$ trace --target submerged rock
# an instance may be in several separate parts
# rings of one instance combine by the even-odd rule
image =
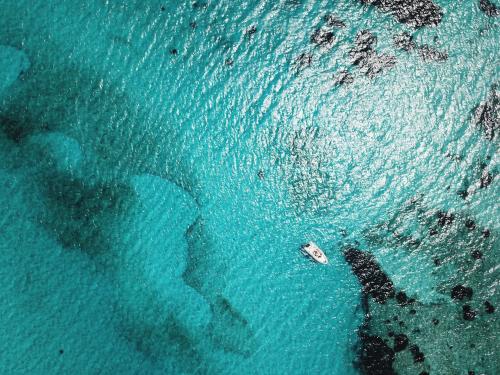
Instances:
[[[312,54],[304,53],[302,53],[295,59],[294,64],[295,66],[300,69],[303,68],[308,67],[312,64],[313,58]]]
[[[340,28],[344,28],[346,25],[343,21],[331,14],[329,14],[324,17],[324,20],[328,26],[333,27]]]
[[[396,18],[398,22],[410,25],[417,28],[425,26],[435,26],[441,22],[443,15],[441,8],[432,1],[430,0],[422,0],[418,1],[410,0],[360,0],[364,3],[374,5],[384,12],[388,12]]]
[[[354,273],[363,287],[363,292],[372,296],[378,303],[384,303],[389,298],[393,298],[395,293],[394,287],[392,282],[384,272],[371,254],[353,248],[349,248],[343,253],[346,260],[351,266]]]
[[[486,313],[491,314],[495,312],[495,308],[489,301],[485,301],[484,304]]]
[[[424,354],[417,345],[413,345],[410,347],[410,351],[412,355],[414,362],[415,363],[422,362],[425,360],[425,356]]]
[[[354,79],[351,73],[350,73],[346,70],[341,70],[339,73],[334,76],[334,84],[337,85],[352,84],[350,83],[354,82]]]
[[[500,91],[497,84],[492,85],[486,101],[477,107],[474,112],[474,124],[478,126],[483,131],[486,138],[491,141],[495,138],[496,134],[500,127]]]
[[[310,42],[319,46],[324,47],[331,47],[335,41],[335,37],[332,31],[327,30],[323,28],[322,28],[315,30],[315,32],[311,35],[310,40]]]
[[[366,335],[362,337],[362,345],[360,358],[361,362],[361,368],[364,374],[369,375],[395,375],[393,368],[393,364],[395,357],[395,352],[378,336],[372,336]]]
[[[377,43],[377,37],[368,30],[363,30],[356,35],[355,46],[351,49],[350,54],[352,65],[356,66],[366,75],[371,78],[382,72],[382,71],[395,65],[396,59],[394,56],[385,54],[380,54],[375,51],[375,47]]]
[[[398,34],[394,35],[393,40],[395,47],[403,50],[408,52],[415,48],[416,44],[413,39],[413,36],[407,32],[405,32]]]
[[[395,352],[399,352],[407,348],[409,341],[408,337],[404,334],[398,334],[394,336],[394,350]]]
[[[477,314],[471,307],[470,305],[465,305],[462,307],[463,311],[463,319],[466,320],[470,321],[474,320]]]
[[[494,3],[489,0],[479,0],[479,6],[480,10],[488,16],[491,17],[496,17],[500,15],[500,8],[495,5]]]
[[[463,286],[464,285],[457,285],[451,289],[451,298],[457,300],[463,300],[464,298],[471,299],[473,294],[473,292],[472,288]]]

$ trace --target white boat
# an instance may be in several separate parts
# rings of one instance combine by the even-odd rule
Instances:
[[[322,264],[328,264],[328,260],[326,256],[322,250],[313,242],[309,242],[301,246],[301,250],[303,253],[311,258],[315,261]]]

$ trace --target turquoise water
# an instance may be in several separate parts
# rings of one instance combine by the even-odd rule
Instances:
[[[0,0],[0,208],[0,276],[2,281],[0,315],[0,374],[340,374],[375,373],[360,365],[361,326],[367,318],[360,285],[342,253],[348,245],[372,253],[397,288],[418,300],[417,317],[408,316],[406,326],[437,317],[443,322],[421,336],[406,333],[427,354],[424,363],[413,363],[409,353],[397,354],[394,369],[397,373],[499,373],[497,341],[498,321],[481,306],[486,299],[497,307],[499,236],[498,132],[499,20],[481,11],[479,2],[435,0],[444,13],[440,25],[415,28],[376,8],[357,1],[247,1],[237,2],[83,1],[32,2]],[[475,287],[470,304],[478,316],[471,322],[461,319],[462,306],[448,296],[456,283]],[[353,47],[362,29],[378,37],[366,64],[353,65]],[[372,322],[370,334],[386,337],[382,322],[398,308],[369,301]],[[331,261],[326,268],[308,261],[299,252],[300,244],[312,240],[320,245]],[[455,218],[452,229],[428,237],[436,212],[452,212]],[[310,42],[317,28],[334,31],[335,40],[322,47]],[[406,51],[394,45],[394,37],[404,32],[412,34],[415,46]],[[323,18],[331,13],[346,25],[331,28]],[[492,115],[481,123],[478,114],[487,102]],[[337,84],[346,69],[353,83]],[[474,221],[475,230],[462,229],[467,220]],[[447,56],[441,59],[428,57],[430,50]],[[469,337],[478,339],[472,351]],[[482,259],[468,255],[480,250]]]

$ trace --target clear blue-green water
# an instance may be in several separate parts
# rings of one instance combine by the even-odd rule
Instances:
[[[366,318],[360,283],[342,254],[347,245],[372,253],[398,289],[417,299],[420,309],[406,324],[420,326],[419,315],[443,320],[423,336],[406,333],[426,353],[426,361],[415,368],[394,364],[397,373],[464,374],[468,372],[498,374],[497,312],[485,313],[484,300],[498,307],[499,206],[498,161],[498,94],[494,85],[500,80],[499,20],[482,12],[478,2],[434,0],[444,13],[440,24],[415,29],[378,9],[353,0],[331,1],[56,1],[38,2],[0,0],[0,296],[0,374],[344,374],[371,373],[360,365],[360,327]],[[377,35],[376,54],[394,56],[395,63],[372,75],[352,63],[352,50],[362,29]],[[462,303],[450,299],[450,290],[456,283],[475,287],[469,304],[478,314],[472,321],[462,319]],[[333,13],[346,27],[332,27],[336,40],[329,46],[317,46],[309,40],[316,29],[326,27],[324,16]],[[300,244],[312,240],[321,246],[331,261],[327,267],[312,263],[299,254]],[[429,237],[429,225],[438,211],[453,212],[455,228]],[[395,34],[412,33],[415,46],[408,53],[393,44]],[[477,121],[476,108],[489,102],[489,128]],[[443,61],[424,58],[425,45],[448,55]],[[418,220],[408,219],[407,201],[419,201]],[[335,80],[347,69],[354,82],[340,85]],[[387,303],[372,319],[394,315]],[[296,62],[301,53],[311,57],[310,65]],[[421,242],[415,247],[402,238],[404,234]],[[383,337],[382,329],[374,323],[371,331]],[[404,364],[406,352],[395,357]]]

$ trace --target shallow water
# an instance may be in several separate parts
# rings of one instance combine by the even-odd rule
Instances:
[[[183,2],[135,1],[33,2],[0,0],[0,207],[0,274],[4,285],[0,310],[1,348],[0,372],[12,374],[129,374],[245,374],[468,373],[498,374],[497,317],[484,303],[498,307],[499,204],[498,160],[500,50],[498,18],[478,2],[434,0],[442,13],[437,25],[405,23],[380,8],[357,1],[307,1]],[[343,253],[352,247],[372,254],[394,290],[417,300],[410,307],[391,295],[381,304]],[[298,248],[309,239],[319,244],[331,260],[326,268],[306,260]],[[473,294],[460,299],[449,297],[457,284],[473,288]],[[411,344],[399,351],[393,335],[405,334]]]

